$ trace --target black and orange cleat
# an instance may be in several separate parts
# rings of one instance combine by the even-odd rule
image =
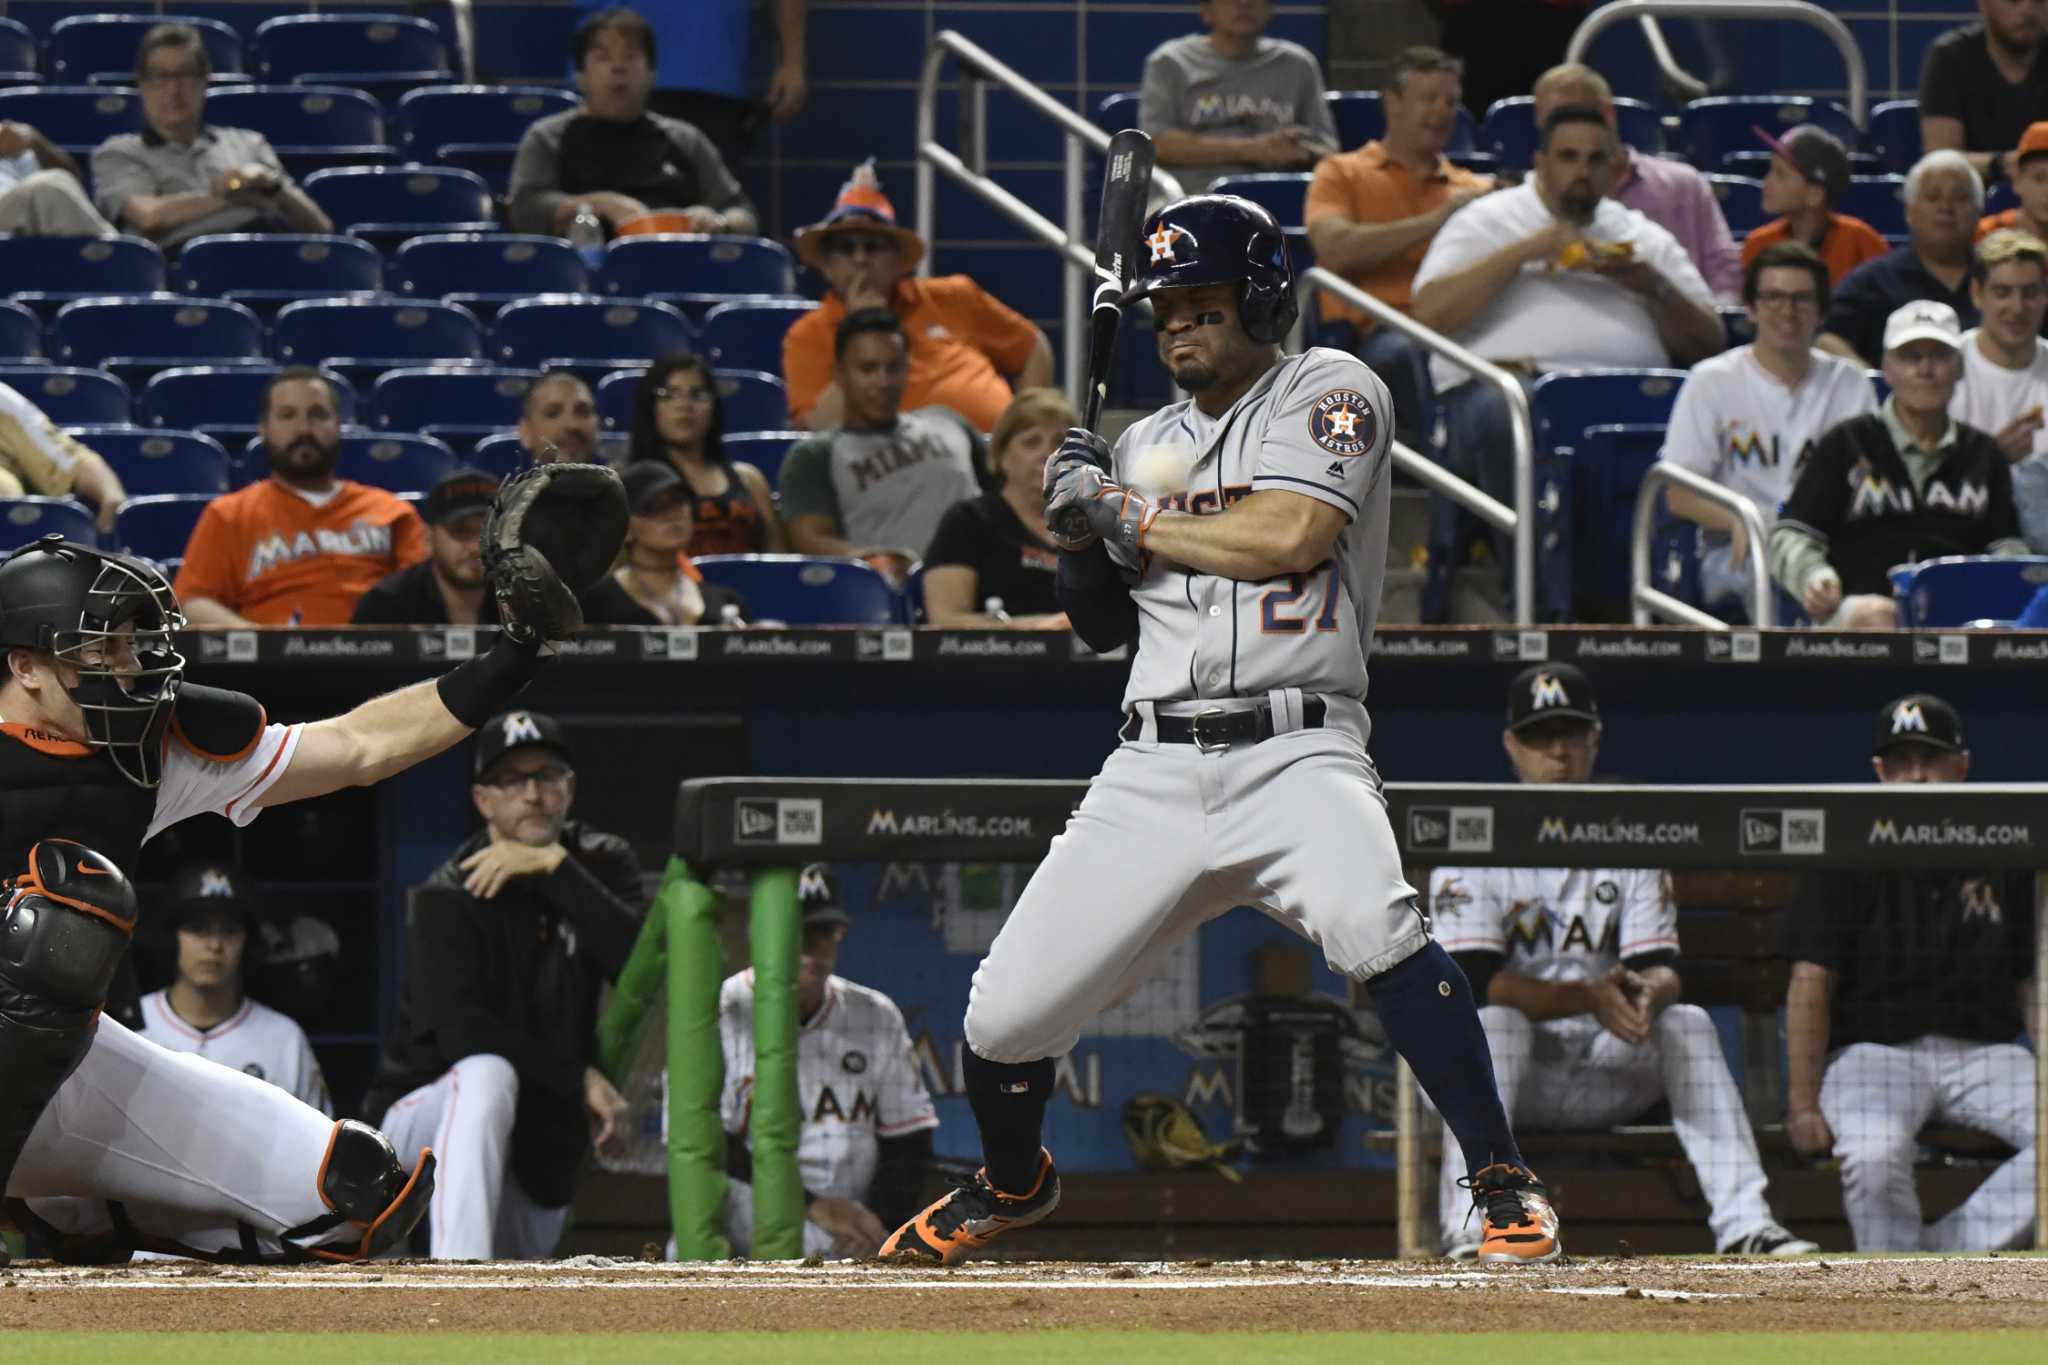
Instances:
[[[1474,1203],[1482,1218],[1483,1236],[1476,1255],[1480,1263],[1507,1265],[1548,1263],[1562,1256],[1557,1217],[1543,1185],[1525,1168],[1497,1162],[1459,1183],[1473,1191]]]
[[[1060,1195],[1059,1181],[1050,1154],[1041,1149],[1041,1162],[1035,1182],[1028,1193],[1013,1196],[996,1190],[987,1180],[985,1171],[977,1171],[971,1182],[946,1194],[896,1231],[881,1247],[879,1258],[900,1263],[954,1265],[980,1252],[1002,1232],[1040,1222],[1057,1208]]]

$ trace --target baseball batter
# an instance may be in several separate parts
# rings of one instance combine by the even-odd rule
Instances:
[[[1668,873],[1650,868],[1444,868],[1432,873],[1429,906],[1440,940],[1474,983],[1502,1101],[1517,1123],[1578,1130],[1628,1121],[1661,1098],[1668,1100],[1677,1137],[1699,1178],[1717,1251],[1727,1254],[1791,1256],[1819,1250],[1778,1225],[1766,1201],[1766,1182],[1752,1128],[1706,1010],[1680,1001],[1678,914]],[[1601,721],[1591,682],[1575,665],[1561,664],[1526,668],[1511,683],[1504,746],[1520,780],[1536,784],[1586,782],[1597,758]],[[1455,1179],[1465,1166],[1454,1135],[1446,1135],[1439,1204],[1444,1248],[1455,1260],[1472,1255],[1480,1243]]]
[[[1060,542],[1059,600],[1085,641],[1099,650],[1136,642],[1119,745],[1039,867],[974,977],[965,1024],[965,1084],[984,1145],[985,1169],[898,1229],[883,1255],[951,1263],[1054,1211],[1059,1181],[1039,1138],[1057,1056],[1073,1047],[1085,1022],[1141,984],[1172,945],[1233,906],[1252,904],[1321,946],[1333,970],[1368,984],[1387,1033],[1465,1145],[1489,1262],[1549,1261],[1561,1252],[1548,1195],[1523,1163],[1494,1087],[1484,1036],[1465,977],[1431,935],[1406,881],[1368,745],[1366,656],[1379,603],[1388,524],[1391,414],[1385,385],[1354,356],[1321,348],[1287,359],[1279,350],[1296,312],[1283,236],[1267,212],[1234,196],[1197,196],[1171,203],[1147,219],[1133,297],[1152,301],[1160,356],[1189,398],[1136,423],[1111,451],[1091,432],[1074,429],[1046,471],[1047,519]]]
[[[426,1150],[401,1159],[376,1129],[330,1117],[257,1078],[155,1045],[100,1014],[106,989],[134,929],[136,902],[123,874],[147,839],[187,817],[211,811],[245,827],[266,807],[377,781],[455,744],[531,681],[545,640],[569,624],[505,630],[491,649],[440,678],[380,696],[337,718],[289,726],[270,723],[261,705],[248,695],[185,684],[172,633],[185,623],[169,583],[148,563],[49,537],[8,557],[0,576],[0,868],[22,872],[0,916],[0,1183],[11,1218],[36,1229],[64,1260],[125,1260],[136,1249],[230,1258],[363,1260],[400,1243],[427,1208],[435,1161]],[[556,474],[529,476],[524,488],[544,495]]]

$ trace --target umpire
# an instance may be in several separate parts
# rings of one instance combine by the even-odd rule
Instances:
[[[556,720],[535,711],[513,711],[487,721],[478,733],[473,800],[485,823],[411,897],[408,983],[397,1024],[365,1104],[405,1150],[430,1145],[440,1158],[442,1177],[429,1211],[430,1255],[436,1259],[521,1259],[549,1256],[565,1222],[576,1175],[594,1135],[602,1148],[624,1138],[628,1104],[595,1067],[595,1018],[601,986],[623,967],[645,910],[637,861],[625,840],[567,819],[576,786],[571,753]]]

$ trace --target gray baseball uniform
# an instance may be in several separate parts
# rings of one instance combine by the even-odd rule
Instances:
[[[965,1030],[970,1046],[991,1062],[1024,1062],[1069,1051],[1087,1020],[1135,990],[1177,940],[1236,905],[1251,904],[1320,945],[1334,970],[1361,980],[1387,970],[1426,945],[1427,929],[1402,871],[1378,776],[1367,753],[1366,656],[1379,604],[1388,525],[1391,406],[1383,383],[1353,355],[1321,348],[1280,361],[1222,416],[1211,418],[1187,401],[1166,408],[1128,429],[1113,451],[1117,479],[1172,509],[1215,515],[1250,493],[1280,490],[1336,506],[1348,519],[1329,561],[1308,573],[1245,583],[1154,559],[1134,592],[1140,634],[1125,704],[1125,737],[1038,868],[974,977]],[[1273,739],[1224,747],[1158,742],[1157,717],[1271,707]]]

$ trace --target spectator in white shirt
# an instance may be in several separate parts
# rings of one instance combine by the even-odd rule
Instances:
[[[1756,506],[1767,537],[1805,452],[1820,435],[1843,420],[1877,410],[1876,390],[1861,367],[1812,346],[1828,302],[1829,276],[1825,262],[1804,242],[1780,242],[1761,251],[1745,271],[1742,296],[1756,329],[1756,341],[1699,362],[1678,390],[1662,456],[1747,498]],[[1744,603],[1749,595],[1748,545],[1741,521],[1732,511],[1674,484],[1665,494],[1673,514],[1699,524],[1702,594],[1710,609]]]
[[[2023,536],[2031,553],[2048,554],[2048,424],[2044,424],[2044,407],[2048,407],[2048,341],[2040,337],[2044,316],[2048,316],[2048,244],[2023,229],[1999,229],[1981,240],[1973,263],[1971,291],[1983,321],[1963,337],[1963,377],[1948,411],[1955,420],[1991,433],[2012,464],[2013,495]]]
[[[1617,169],[1618,144],[1599,109],[1566,105],[1545,120],[1530,180],[1476,200],[1453,215],[1435,237],[1416,276],[1413,309],[1415,319],[1529,382],[1553,369],[1687,365],[1721,350],[1725,335],[1709,289],[1679,242],[1663,228],[1606,196]],[[1504,503],[1512,499],[1512,448],[1507,403],[1498,390],[1439,357],[1431,369],[1450,429],[1446,465]],[[1504,537],[1495,538],[1499,564],[1511,562]]]

